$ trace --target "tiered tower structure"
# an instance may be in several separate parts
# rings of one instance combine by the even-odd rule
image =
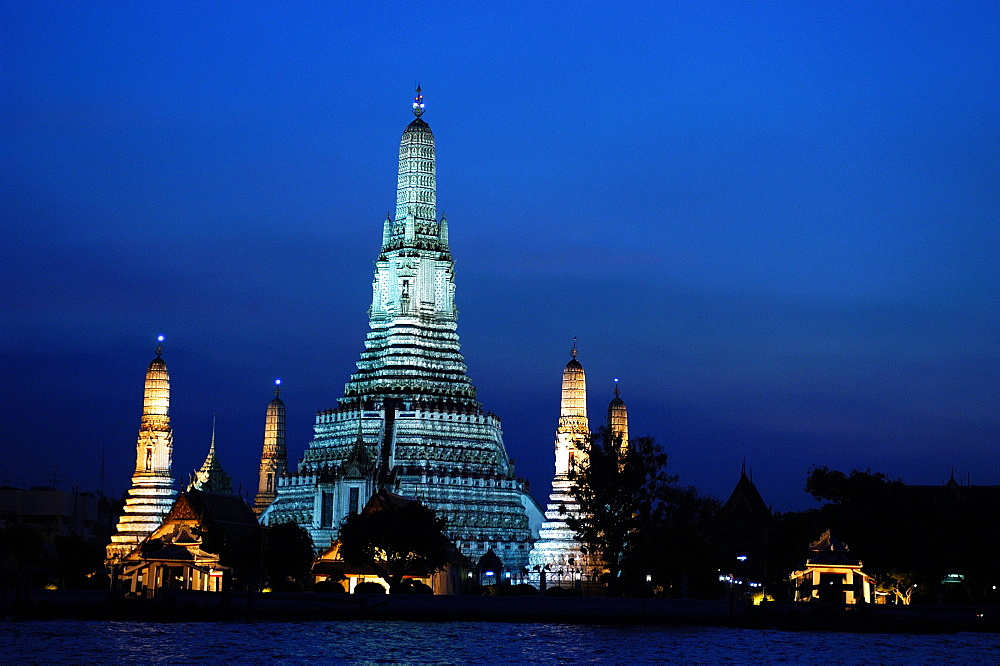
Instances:
[[[454,270],[447,220],[437,220],[435,142],[429,125],[423,120],[424,102],[419,87],[412,108],[415,119],[407,126],[400,141],[395,216],[384,220],[381,246],[375,266],[369,315],[370,328],[361,357],[336,408],[318,413],[315,434],[296,472],[279,479],[277,497],[261,517],[265,523],[293,521],[309,530],[317,547],[323,549],[338,535],[340,521],[349,512],[359,512],[373,492],[383,488],[422,501],[447,522],[449,537],[465,555],[476,560],[492,548],[510,572],[526,565],[533,535],[529,525],[529,512],[540,522],[539,511],[515,473],[504,447],[499,418],[482,410],[458,344]],[[366,458],[373,462],[370,478],[357,478],[361,469]]]
[[[613,437],[620,438],[623,446],[623,450],[627,448],[629,439],[628,422],[628,414],[626,406],[620,395],[620,391],[618,385],[618,379],[615,379],[614,397],[610,403],[608,408],[607,425],[608,430]]]
[[[539,537],[530,554],[529,563],[531,581],[539,586],[555,583],[589,580],[594,576],[596,563],[591,561],[575,532],[567,523],[567,519],[579,515],[580,507],[572,493],[573,482],[569,475],[575,465],[583,463],[584,452],[579,447],[590,435],[586,403],[586,379],[584,370],[577,358],[578,353],[575,338],[570,360],[563,370],[560,414],[555,441],[555,473],[545,515],[545,521],[539,532]]]
[[[264,436],[259,472],[259,484],[253,510],[259,517],[277,496],[277,482],[287,470],[287,453],[285,441],[285,406],[280,397],[280,378],[275,383],[275,395],[268,405],[266,413]]]
[[[156,356],[148,366],[145,379],[143,413],[137,440],[136,465],[123,513],[119,519],[117,530],[107,548],[107,558],[112,564],[118,562],[161,524],[173,504],[176,493],[173,487],[174,481],[171,475],[172,445],[172,433],[169,417],[169,376],[166,364],[161,355],[163,336],[159,336]]]

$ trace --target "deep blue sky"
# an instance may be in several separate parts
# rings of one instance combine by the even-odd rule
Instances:
[[[144,371],[162,332],[171,376],[176,478],[185,478],[207,452],[213,412],[221,461],[244,487],[253,487],[273,378],[283,378],[292,463],[308,445],[315,411],[334,406],[362,348],[381,221],[394,204],[396,155],[414,85],[421,82],[438,148],[439,211],[447,214],[457,266],[459,329],[471,376],[486,408],[503,417],[507,449],[542,501],[550,479],[561,370],[576,335],[589,380],[592,425],[602,422],[618,376],[634,433],[656,436],[682,481],[725,499],[745,457],[766,500],[782,511],[813,504],[802,489],[808,467],[871,468],[912,483],[944,483],[950,472],[979,484],[1000,484],[1000,17],[992,3],[509,3],[5,3],[0,7],[3,224],[0,441],[3,480],[16,485],[45,484],[58,464],[61,487],[97,488],[103,444],[108,492],[127,488],[133,466]]]

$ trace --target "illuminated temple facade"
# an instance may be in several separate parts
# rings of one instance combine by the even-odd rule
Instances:
[[[173,505],[176,494],[171,470],[172,450],[172,434],[169,416],[169,375],[160,344],[156,351],[156,357],[149,364],[145,377],[143,411],[136,447],[136,464],[123,513],[119,519],[116,532],[107,548],[107,559],[113,563],[118,562],[161,524]]]
[[[369,331],[361,357],[335,408],[317,414],[313,439],[297,469],[278,478],[277,495],[261,516],[266,525],[292,521],[309,530],[318,549],[326,549],[337,536],[340,522],[350,512],[359,512],[374,492],[383,489],[422,501],[446,521],[448,534],[459,550],[474,561],[492,550],[510,572],[525,568],[533,539],[532,523],[541,524],[541,513],[517,477],[504,446],[499,417],[484,410],[467,375],[457,333],[454,268],[446,219],[437,219],[434,135],[422,117],[423,100],[419,90],[412,109],[416,117],[403,132],[399,150],[396,214],[384,221],[379,254],[375,263]]]

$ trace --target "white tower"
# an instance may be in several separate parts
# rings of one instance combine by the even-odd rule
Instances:
[[[297,468],[277,479],[277,496],[260,516],[264,524],[295,522],[309,531],[316,545],[322,548],[338,537],[341,519],[364,506],[372,491],[384,489],[422,502],[446,522],[446,533],[462,554],[476,562],[491,551],[501,559],[507,573],[519,574],[527,564],[534,524],[541,524],[541,513],[516,474],[504,445],[500,420],[479,403],[460,348],[457,326],[454,261],[450,250],[448,222],[437,217],[435,137],[425,119],[423,97],[419,87],[412,106],[413,117],[399,139],[395,214],[383,220],[372,282],[369,330],[356,368],[335,408],[317,413],[313,439]]]
[[[570,360],[563,370],[561,406],[555,442],[555,473],[545,515],[546,520],[539,532],[539,538],[529,555],[530,580],[537,584],[569,586],[591,580],[597,573],[575,532],[567,523],[567,519],[578,515],[580,508],[571,492],[573,483],[569,477],[569,472],[582,461],[584,454],[577,446],[590,436],[586,406],[586,380],[584,370],[578,359],[575,338]]]
[[[169,376],[165,362],[161,357],[162,349],[161,343],[156,350],[157,355],[148,366],[145,380],[143,413],[137,440],[136,465],[123,513],[120,517],[116,532],[107,548],[108,561],[114,562],[122,558],[160,525],[172,506],[176,495],[171,474],[172,446],[172,434],[169,418]],[[157,339],[162,343],[163,336]]]

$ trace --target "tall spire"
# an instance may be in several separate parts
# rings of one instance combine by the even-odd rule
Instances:
[[[395,216],[381,221],[382,242],[375,263],[371,289],[370,326],[361,355],[336,408],[317,413],[313,439],[297,467],[280,478],[277,495],[260,517],[267,525],[293,521],[308,529],[317,545],[337,538],[342,517],[361,507],[375,489],[384,485],[399,495],[417,497],[447,522],[447,535],[473,562],[493,547],[501,551],[510,572],[525,566],[533,529],[540,521],[536,506],[517,479],[503,443],[500,419],[484,410],[468,377],[457,334],[454,265],[448,245],[449,224],[437,221],[434,135],[424,118],[422,93],[418,91],[413,114],[400,138]],[[490,478],[489,488],[483,487],[482,478]]]
[[[577,444],[590,435],[586,401],[586,379],[584,370],[578,359],[577,341],[574,336],[570,360],[563,369],[560,414],[556,435],[556,478],[567,475],[573,463],[583,453],[578,450]]]
[[[537,573],[531,582],[537,582],[542,590],[545,586],[544,572],[560,571],[568,575],[570,580],[590,580],[599,564],[596,557],[589,553],[567,521],[582,517],[580,505],[574,493],[575,482],[570,473],[586,460],[586,451],[583,445],[590,436],[586,407],[586,380],[584,370],[578,359],[577,340],[574,336],[571,352],[571,358],[563,370],[560,414],[555,441],[555,472],[545,513],[545,521],[539,531],[539,537],[529,554],[529,564]]]
[[[437,247],[438,233],[436,219],[436,166],[434,136],[428,124],[420,117],[424,111],[423,97],[418,86],[412,112],[417,116],[407,127],[402,136],[399,150],[396,209],[392,237],[408,246],[421,245]]]
[[[618,385],[618,378],[615,378],[614,398],[611,401],[608,408],[608,428],[613,437],[620,437],[623,447],[628,446],[628,415],[626,406],[624,402],[620,397],[620,391]]]
[[[287,470],[287,452],[285,442],[285,405],[279,396],[281,380],[275,379],[275,396],[268,405],[266,413],[264,438],[259,471],[259,484],[253,510],[259,516],[276,497],[278,480]]]
[[[386,396],[406,403],[425,402],[459,404],[477,413],[480,409],[459,348],[453,260],[448,245],[449,227],[447,221],[436,221],[436,175],[434,138],[429,125],[418,116],[405,129],[400,140],[395,218],[384,220],[381,249],[376,262],[369,313],[371,329],[356,372],[347,385],[340,406],[354,408],[364,396],[380,403]],[[414,111],[423,111],[423,96],[418,88]]]
[[[109,561],[116,562],[126,555],[140,542],[160,525],[172,506],[175,494],[171,472],[172,456],[172,433],[169,416],[169,375],[166,364],[162,357],[162,343],[164,338],[161,334],[157,339],[156,357],[148,364],[144,383],[143,410],[136,446],[136,464],[124,510],[107,551]]]
[[[224,471],[216,453],[215,438],[216,422],[215,415],[213,415],[212,437],[208,454],[200,469],[191,474],[191,479],[186,490],[198,490],[212,493],[230,495],[233,491],[231,477]]]

